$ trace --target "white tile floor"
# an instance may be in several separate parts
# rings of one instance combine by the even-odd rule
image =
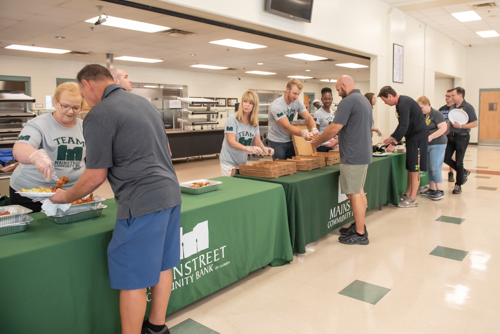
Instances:
[[[171,327],[189,318],[220,333],[440,333],[486,333],[500,333],[500,318],[498,314],[500,307],[500,226],[499,222],[500,190],[480,190],[479,186],[500,188],[500,148],[470,145],[464,162],[468,169],[475,170],[477,166],[487,167],[486,171],[499,171],[498,175],[472,173],[461,195],[451,195],[452,184],[445,181],[446,198],[437,202],[419,197],[419,208],[402,209],[391,206],[368,212],[366,221],[371,243],[367,246],[348,246],[338,243],[338,230],[309,246],[306,255],[295,256],[292,263],[282,267],[260,269],[232,285],[167,317],[167,324]],[[374,305],[338,294],[355,279],[387,288],[391,291]],[[192,179],[216,177],[220,175],[218,159],[174,165],[180,182]],[[438,245],[470,252],[462,261],[429,255]],[[461,225],[436,221],[441,215],[465,219]],[[447,176],[447,165],[442,175]],[[477,175],[491,178],[476,178]]]

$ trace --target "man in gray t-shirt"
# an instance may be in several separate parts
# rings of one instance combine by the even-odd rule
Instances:
[[[304,105],[298,98],[304,85],[298,79],[293,79],[288,82],[285,94],[273,101],[269,109],[268,116],[268,134],[269,146],[274,149],[273,160],[290,158],[295,155],[292,139],[291,135],[302,136],[309,140],[309,132],[306,130],[300,130],[291,124],[297,111],[306,121],[311,132],[310,135],[316,136],[320,134],[316,128],[316,124],[313,118]]]
[[[344,75],[337,80],[336,89],[342,99],[338,106],[333,123],[326,128],[321,136],[312,142],[313,146],[317,147],[334,137],[338,132],[341,163],[340,170],[340,181],[342,193],[346,194],[351,203],[355,222],[348,228],[340,232],[344,234],[339,239],[340,243],[365,245],[369,243],[367,230],[364,223],[367,204],[367,199],[363,189],[366,177],[368,166],[372,161],[372,143],[371,138],[372,106],[356,87],[351,77]]]
[[[100,65],[92,64],[84,67],[78,74],[77,79],[83,96],[92,108],[86,117],[83,126],[87,149],[87,168],[75,185],[67,191],[58,191],[50,200],[56,203],[69,203],[95,190],[107,177],[115,194],[115,199],[118,203],[117,222],[107,251],[110,282],[111,288],[120,290],[120,311],[122,328],[130,332],[139,333],[143,325],[144,311],[146,307],[146,288],[151,286],[153,302],[148,320],[144,324],[148,328],[155,326],[163,332],[172,279],[172,268],[180,264],[180,209],[181,199],[179,186],[168,150],[168,141],[163,124],[157,111],[146,99],[127,92],[114,82],[109,70]]]

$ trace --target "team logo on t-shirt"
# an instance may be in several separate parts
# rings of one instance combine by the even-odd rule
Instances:
[[[54,167],[67,168],[73,168],[74,170],[78,170],[82,168],[81,164],[83,157],[83,148],[86,142],[70,137],[59,137],[54,140],[59,144],[57,152],[57,156],[54,163]],[[63,144],[68,144],[81,145],[72,148],[68,148],[68,145]]]
[[[29,140],[31,136],[29,135],[20,135],[17,140],[18,141],[27,141]]]
[[[247,131],[243,131],[238,133],[238,138],[239,136],[238,142],[243,145],[246,146],[250,146],[255,135],[252,133]]]
[[[227,126],[226,129],[226,131],[234,131],[233,128],[234,127]]]

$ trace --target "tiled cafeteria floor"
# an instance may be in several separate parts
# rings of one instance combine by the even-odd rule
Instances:
[[[281,267],[260,269],[238,282],[167,317],[167,322],[172,334],[195,333],[358,333],[450,333],[455,334],[500,333],[500,241],[500,190],[500,148],[470,145],[465,160],[465,167],[473,171],[460,196],[451,194],[452,184],[444,181],[446,198],[436,202],[420,197],[418,208],[403,209],[390,206],[368,212],[366,221],[370,236],[370,244],[366,246],[348,246],[338,243],[338,230],[308,247],[306,255],[296,256],[291,264]],[[220,176],[217,159],[175,165],[180,181]],[[447,176],[447,165],[442,175]]]

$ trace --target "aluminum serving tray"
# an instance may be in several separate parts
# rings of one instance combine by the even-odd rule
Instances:
[[[27,216],[25,220],[21,222],[14,223],[9,225],[0,225],[0,236],[2,236],[17,233],[26,231],[28,227],[28,224],[32,222],[34,218]]]
[[[75,222],[93,218],[98,217],[101,215],[103,209],[107,208],[107,206],[99,203],[95,210],[89,210],[68,215],[48,216],[47,217],[49,220],[57,224],[67,224]]]
[[[74,214],[87,211],[96,210],[101,202],[105,200],[106,199],[97,195],[94,195],[94,202],[87,203],[75,205],[71,205],[71,206],[68,210],[64,211],[60,210],[62,209],[57,209],[56,215],[59,216],[73,215]]]
[[[204,179],[199,179],[201,180],[197,180],[181,183],[180,186],[181,192],[185,193],[194,194],[200,194],[208,192],[217,190],[218,189],[218,185],[222,183],[223,182]],[[191,188],[192,185],[197,182],[207,182],[211,184],[208,186],[203,187],[199,188]]]
[[[0,212],[3,213],[7,211],[8,211],[12,214],[4,216],[0,216],[0,226],[12,224],[24,221],[26,221],[29,213],[32,213],[32,210],[19,205],[11,205],[7,206],[4,206],[0,207]]]

